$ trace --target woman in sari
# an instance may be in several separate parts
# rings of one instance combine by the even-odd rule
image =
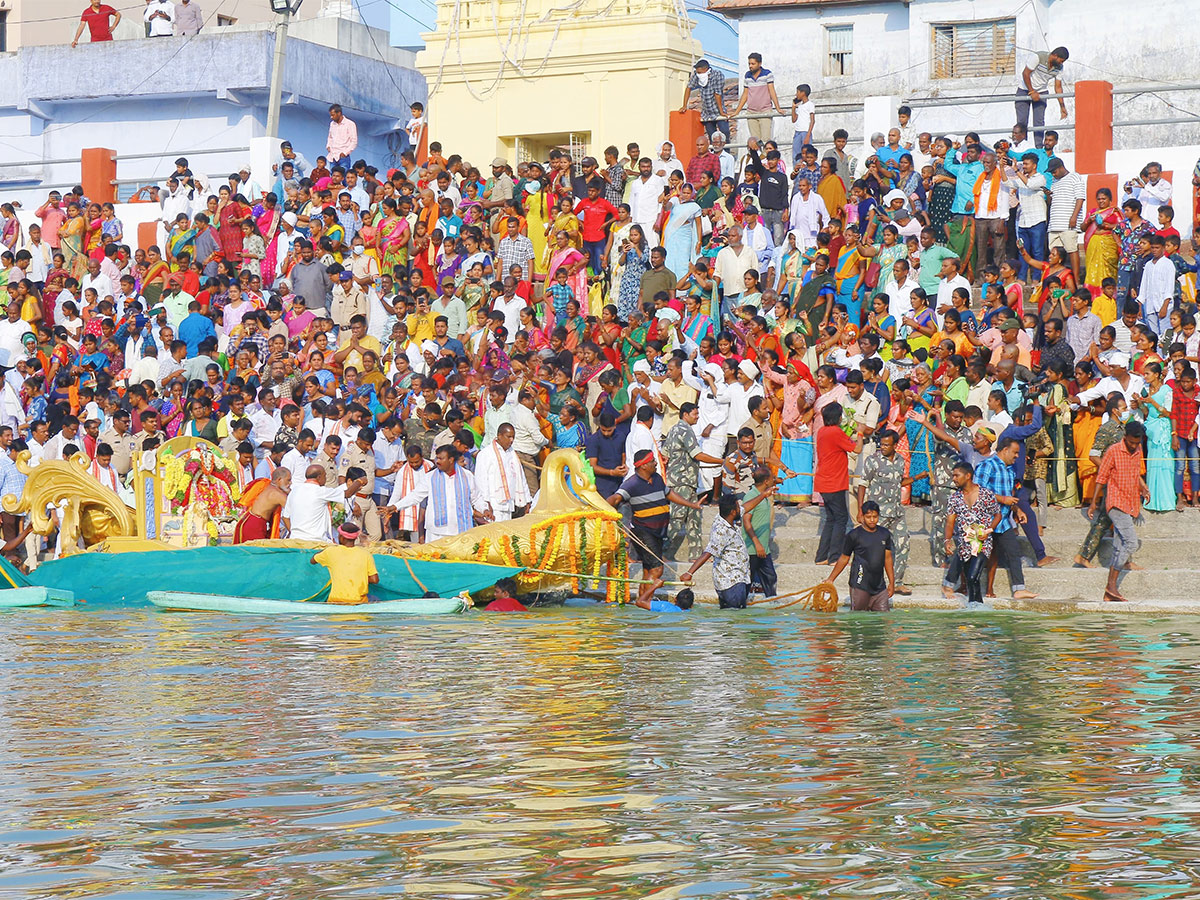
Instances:
[[[265,244],[265,253],[260,263],[262,283],[268,286],[273,284],[278,267],[278,245],[279,227],[282,216],[282,210],[279,204],[277,195],[269,192],[264,198],[261,210],[254,220],[257,229]]]
[[[582,249],[582,237],[581,224],[578,218],[574,213],[572,199],[568,197],[559,199],[553,222],[545,228],[548,237],[546,250],[547,264],[547,282],[552,281],[553,273],[550,263],[552,256],[556,249],[557,232],[563,231],[568,235],[569,243],[577,250]]]
[[[1161,367],[1163,360],[1157,349],[1158,345],[1156,336],[1150,331],[1148,327],[1139,323],[1134,325],[1131,330],[1134,342],[1134,351],[1130,370],[1145,379],[1147,367],[1152,364],[1157,364]]]
[[[629,204],[622,203],[617,206],[617,218],[610,224],[607,242],[604,253],[604,257],[608,262],[611,284],[620,284],[621,268],[623,264],[623,256],[622,245],[627,238],[634,225]]]
[[[525,306],[519,312],[520,328],[527,336],[529,352],[537,353],[549,347],[549,337],[545,329],[538,320],[534,311],[531,307]]]
[[[910,450],[909,477],[914,479],[911,486],[911,499],[917,501],[930,496],[930,477],[935,449],[935,440],[931,432],[911,415],[904,424]],[[933,383],[932,372],[926,364],[920,363],[913,369],[911,391],[915,400],[913,414],[920,408],[920,412],[927,413],[940,404],[940,393]]]
[[[170,268],[162,257],[160,249],[156,246],[151,246],[147,251],[147,272],[142,284],[142,293],[146,300],[148,309],[152,309],[158,304],[166,285],[166,280],[170,273]]]
[[[1077,462],[1077,475],[1082,503],[1086,505],[1091,501],[1094,491],[1098,465],[1090,456],[1097,432],[1104,419],[1105,398],[1100,397],[1075,412],[1072,431]],[[1078,557],[1075,562],[1080,563]]]
[[[543,386],[547,388],[548,396],[545,405],[541,405],[540,391],[538,396],[539,412],[555,426],[556,430],[559,426],[561,413],[566,406],[573,405],[583,409],[583,396],[572,382],[572,373],[563,368],[553,367],[550,381]]]
[[[440,250],[441,257],[437,259],[436,276],[435,284],[441,284],[448,278],[455,279],[456,285],[460,285],[464,278],[463,264],[465,257],[459,250],[458,241],[451,239],[447,239],[442,242]]]
[[[862,298],[865,291],[864,280],[866,260],[858,251],[858,239],[857,226],[849,225],[846,229],[846,243],[839,255],[834,273],[838,291],[837,302],[846,305],[849,323],[857,329],[862,325]]]
[[[547,283],[552,282],[557,271],[561,268],[567,269],[567,282],[584,315],[588,314],[587,256],[582,253],[572,243],[570,234],[565,230],[558,230],[555,234],[555,246],[550,251],[546,277]]]
[[[173,270],[177,270],[177,258],[180,252],[186,252],[194,255],[194,243],[200,229],[190,227],[187,214],[181,212],[172,224],[165,243],[166,253],[166,258]]]
[[[226,186],[221,186],[220,191],[218,239],[225,259],[240,261],[243,241],[243,234],[241,226],[243,221],[253,221],[251,211],[243,195],[239,194],[230,197],[230,189]]]
[[[705,301],[702,297],[689,294],[685,300],[686,313],[681,326],[683,334],[698,345],[703,337],[714,335],[714,324],[711,318],[703,312]]]
[[[798,244],[797,234],[794,230],[788,232],[785,238],[785,248],[780,260],[778,281],[774,287],[777,293],[782,297],[794,300],[800,288],[804,273],[806,269],[805,252]]]
[[[535,274],[544,276],[546,271],[545,252],[548,241],[546,227],[552,216],[553,209],[543,178],[543,169],[539,163],[531,163],[529,169],[529,179],[525,189],[525,213],[528,229],[528,237],[533,245],[534,255],[533,262]]]
[[[427,231],[427,225],[423,222],[418,222],[413,231],[411,255],[412,269],[421,273],[423,285],[435,285],[435,275],[431,259],[435,250],[434,241]],[[381,272],[388,271],[381,266]],[[376,229],[376,239],[378,239],[378,229]],[[440,243],[440,235],[437,243]]]
[[[184,384],[182,378],[176,378],[171,383],[168,390],[168,395],[162,399],[162,404],[159,410],[159,421],[168,437],[173,438],[178,435],[183,424],[186,412],[186,402],[184,398]]]
[[[816,389],[811,380],[811,375],[800,360],[794,360],[785,366],[785,374],[779,374],[768,369],[763,370],[764,377],[782,394],[776,398],[780,413],[780,435],[779,458],[786,468],[796,473],[780,484],[777,499],[787,502],[806,504],[811,501],[812,487],[812,450],[811,421],[805,421],[805,414],[816,400]]]
[[[829,156],[820,161],[820,171],[821,175],[818,185],[813,186],[817,193],[825,203],[829,215],[833,216],[846,205],[847,197],[844,184],[837,172],[837,160]]]
[[[580,307],[577,301],[572,299],[567,302],[567,314],[563,321],[556,323],[556,327],[563,327],[567,333],[564,342],[564,347],[572,352],[576,351],[585,340],[587,332],[587,321],[580,313]]]
[[[905,195],[905,205],[912,210],[923,210],[926,204],[923,180],[920,173],[914,169],[914,161],[911,153],[905,152],[899,158],[899,171],[895,183],[895,189],[902,191]]]
[[[906,425],[910,408],[909,403],[909,390],[911,383],[907,377],[898,377],[893,380],[890,391],[890,405],[886,420],[886,429],[895,432],[899,437],[896,453],[902,458],[903,470],[906,474],[909,470],[911,455]],[[911,501],[911,485],[903,485],[901,489],[901,502],[906,505]]]
[[[907,248],[899,239],[899,232],[895,225],[888,223],[879,231],[880,243],[875,245],[875,238],[880,221],[873,210],[857,250],[861,256],[869,260],[868,268],[873,274],[873,284],[879,286],[892,276],[894,264],[897,260],[907,258]]]
[[[599,348],[604,357],[613,368],[618,368],[620,364],[619,349],[622,337],[622,329],[617,317],[617,310],[615,305],[609,304],[602,309],[600,319],[591,330],[590,342]]]
[[[943,138],[939,138],[932,143],[933,167],[932,189],[928,203],[930,224],[935,233],[935,240],[942,244],[948,239],[945,228],[951,217],[951,210],[954,200],[956,178],[944,168],[945,158],[950,149],[949,143]]]
[[[724,227],[728,227],[741,222],[744,208],[741,198],[735,191],[736,185],[733,179],[729,177],[721,178],[720,186],[721,196],[714,204],[713,208],[718,211]]]
[[[1114,207],[1112,193],[1107,187],[1096,190],[1096,208],[1088,212],[1088,223],[1084,238],[1086,260],[1085,285],[1095,296],[1099,294],[1105,278],[1116,278],[1120,247],[1113,230],[1121,220],[1120,210]]]
[[[805,449],[803,437],[799,442],[800,455],[796,461],[801,468],[788,467],[794,471],[814,473],[818,462],[813,436],[820,427],[822,409],[833,403],[841,404],[844,409],[847,404],[849,395],[844,384],[838,383],[835,369],[828,365],[821,365],[816,370],[815,377],[816,391],[817,395],[811,406],[801,417],[801,423],[808,425],[810,434],[807,440],[811,448],[811,454]],[[807,479],[807,484],[811,485],[811,476],[800,475],[801,480]],[[816,498],[816,493],[810,491],[811,497]],[[810,465],[805,466],[806,458]]]
[[[1079,505],[1079,487],[1077,475],[1077,456],[1072,425],[1072,411],[1069,404],[1067,385],[1072,369],[1065,361],[1056,360],[1047,365],[1046,374],[1049,386],[1044,402],[1045,421],[1044,426],[1053,448],[1052,456],[1047,460],[1047,503],[1052,506],[1073,508]],[[1168,480],[1173,479],[1173,465],[1168,465]],[[1169,424],[1168,419],[1168,450],[1170,449]],[[1172,509],[1175,503],[1172,495]]]
[[[382,204],[383,216],[378,225],[377,232],[377,244],[381,265],[381,272],[392,273],[395,266],[405,266],[408,261],[408,251],[410,240],[410,226],[406,219],[398,215],[398,205],[394,199],[388,198]],[[445,277],[443,272],[438,271],[438,284]]]
[[[92,203],[87,208],[85,217],[86,225],[84,244],[84,252],[87,257],[99,261],[103,258],[103,211],[100,203]]]
[[[1173,392],[1163,381],[1163,366],[1159,363],[1151,363],[1145,368],[1146,396],[1133,396],[1134,409],[1140,409],[1144,417],[1147,440],[1146,467],[1145,479],[1150,492],[1150,500],[1145,505],[1146,509],[1157,512],[1163,512],[1176,509],[1176,499],[1174,479],[1174,452],[1172,448],[1172,433],[1171,412],[1173,400]]]
[[[1021,255],[1030,268],[1040,271],[1040,285],[1029,300],[1040,310],[1045,302],[1050,299],[1051,291],[1048,281],[1056,277],[1061,288],[1072,294],[1076,289],[1076,281],[1065,249],[1056,246],[1049,249],[1047,261],[1043,262],[1032,258],[1024,247],[1020,248]],[[1064,319],[1069,317],[1069,305],[1068,314]]]
[[[685,183],[680,186],[678,198],[665,202],[664,207],[668,212],[668,218],[663,230],[663,245],[667,251],[667,259],[671,261],[674,272],[684,271],[697,258],[702,240],[701,219],[701,207],[694,200],[694,190],[691,184]]]
[[[586,341],[580,345],[578,359],[573,376],[573,384],[578,393],[583,399],[584,408],[589,410],[595,407],[600,398],[601,388],[599,381],[600,374],[613,368],[608,358],[603,355],[598,345],[591,341]],[[552,409],[554,397],[551,397]]]

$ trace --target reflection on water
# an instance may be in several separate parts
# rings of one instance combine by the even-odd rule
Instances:
[[[810,616],[786,613],[660,617],[634,611],[568,611],[432,622],[258,620],[187,615],[25,611],[0,622],[0,895],[26,898],[88,897],[190,900],[339,897],[524,898],[848,897],[1066,898],[1195,896],[1197,878],[1199,624],[1189,620],[981,615]]]

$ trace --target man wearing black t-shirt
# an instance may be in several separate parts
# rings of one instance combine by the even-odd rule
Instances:
[[[867,501],[862,506],[862,525],[853,529],[844,539],[842,554],[826,582],[832,584],[847,565],[851,565],[850,584],[851,608],[856,611],[891,611],[891,597],[895,590],[892,537],[889,530],[879,526],[880,508],[875,501]]]
[[[761,210],[764,223],[771,231],[773,240],[776,246],[782,244],[786,233],[785,215],[787,210],[790,192],[788,175],[783,166],[780,151],[772,150],[767,153],[765,166],[759,171],[760,181],[758,191],[759,206]]]

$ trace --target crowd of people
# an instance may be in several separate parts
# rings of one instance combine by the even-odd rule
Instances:
[[[85,452],[94,476],[117,487],[129,480],[133,451],[181,434],[208,439],[237,459],[245,483],[275,476],[281,506],[291,485],[312,483],[314,503],[343,502],[364,539],[430,540],[528,511],[538,490],[540,463],[552,448],[574,449],[590,464],[599,494],[629,509],[630,546],[652,582],[670,558],[710,559],[723,605],[743,606],[752,588],[776,593],[770,533],[779,504],[823,506],[816,562],[850,571],[856,606],[886,609],[892,593],[908,593],[906,505],[931,506],[933,560],[946,566],[945,590],[983,599],[1004,566],[1016,597],[1028,596],[1016,534],[1022,528],[1041,567],[1045,509],[1086,505],[1095,511],[1092,530],[1073,563],[1093,566],[1100,538],[1114,530],[1118,545],[1108,597],[1116,601],[1141,505],[1160,514],[1200,504],[1195,264],[1182,254],[1167,181],[1154,161],[1115,198],[1105,189],[1092,196],[1059,156],[1036,105],[1068,55],[1061,47],[1025,68],[1025,114],[1035,108],[1034,137],[1020,120],[1003,141],[917,131],[907,107],[860,161],[839,129],[819,148],[820,123],[803,84],[796,93],[791,144],[753,127],[743,155],[729,153],[718,75],[702,59],[688,88],[706,126],[694,147],[609,145],[598,158],[554,150],[544,159],[469,161],[432,141],[385,169],[358,157],[355,124],[333,105],[327,146],[312,160],[284,141],[268,185],[243,170],[223,178],[198,175],[182,157],[165,183],[138,193],[161,207],[165,242],[136,248],[109,202],[52,192],[26,229],[9,203],[0,214],[7,319],[0,321],[0,493],[20,493],[13,455],[28,449],[34,462]],[[781,107],[769,72],[752,55],[739,108]],[[425,109],[415,103],[408,132],[421,147]],[[699,511],[711,502],[720,514],[706,540]],[[18,535],[21,522],[5,513],[5,537]]]

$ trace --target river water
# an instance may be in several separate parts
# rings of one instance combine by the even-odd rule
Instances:
[[[505,616],[476,615],[447,621],[275,620],[184,614],[32,610],[4,614],[0,635],[0,897],[198,900],[262,898],[791,898],[1181,898],[1198,896],[1200,848],[1200,621],[1164,618],[905,613],[879,616],[761,612],[664,616],[632,610],[564,610]]]

